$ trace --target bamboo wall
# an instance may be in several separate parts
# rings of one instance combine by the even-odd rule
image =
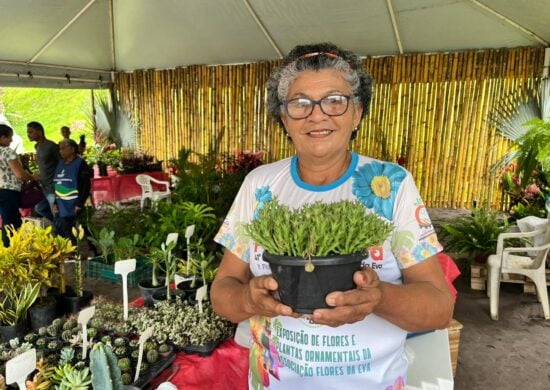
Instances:
[[[490,166],[508,150],[509,146],[485,120],[500,98],[513,91],[530,85],[542,72],[544,48],[518,48],[454,53],[419,54],[385,57],[369,57],[364,60],[365,67],[376,81],[370,112],[353,145],[354,150],[365,155],[396,161],[399,156],[407,158],[406,166],[412,173],[428,207],[471,207],[474,201],[481,202],[487,201],[495,208],[503,203],[497,180],[490,172]],[[204,154],[213,147],[213,141],[218,140],[217,150],[220,154],[237,150],[266,150],[269,162],[290,156],[294,151],[281,130],[268,116],[264,108],[265,83],[276,61],[241,65],[197,66],[158,71],[152,70],[116,74],[115,91],[124,105],[129,107],[140,123],[139,142],[143,149],[166,161],[175,156],[181,147],[187,147]]]

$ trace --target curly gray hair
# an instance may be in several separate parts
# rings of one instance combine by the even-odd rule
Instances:
[[[300,45],[291,50],[283,60],[279,68],[274,70],[267,83],[267,110],[279,124],[283,125],[281,118],[284,101],[287,97],[290,86],[296,79],[301,72],[308,70],[334,69],[342,72],[349,84],[353,94],[363,107],[362,118],[368,113],[372,92],[372,77],[365,72],[361,61],[353,52],[344,50],[331,43],[322,43],[318,44]]]

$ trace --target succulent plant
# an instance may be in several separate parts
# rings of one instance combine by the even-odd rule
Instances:
[[[127,355],[127,351],[128,352],[126,347],[122,346],[123,347],[116,347],[113,352],[118,357],[122,357]]]
[[[147,362],[151,364],[153,364],[158,360],[159,356],[159,354],[157,350],[149,350],[147,353],[146,358]]]
[[[88,338],[94,338],[97,334],[97,329],[95,328],[88,328],[87,331]]]
[[[33,333],[28,333],[28,334],[24,336],[24,341],[26,342],[33,343],[36,339],[37,341],[38,335],[34,333]]]
[[[47,327],[47,334],[52,337],[57,337],[61,328],[60,329],[60,325],[57,325],[52,322],[52,324],[51,325]]]
[[[92,349],[90,356],[90,366],[92,374],[92,388],[97,389],[122,389],[122,384],[121,373],[111,347],[105,345],[101,343],[96,343]]]
[[[72,365],[67,363],[66,365],[56,367],[55,371],[51,379],[56,385],[56,389],[63,390],[87,390],[91,382],[90,371],[87,367],[81,370],[75,369]]]
[[[158,349],[160,353],[167,353],[171,351],[171,349],[170,345],[164,343],[160,345]]]
[[[77,355],[77,359],[79,354],[80,356],[79,361],[78,361],[74,364],[74,368],[81,370],[86,367],[86,362],[82,361],[82,354],[80,351]]]
[[[140,373],[145,373],[149,370],[150,366],[147,362],[142,362],[140,368]]]
[[[37,339],[35,343],[36,347],[41,349],[45,348],[47,344],[47,340],[45,338],[41,337]]]
[[[64,330],[61,334],[61,338],[62,340],[67,342],[71,340],[72,336],[73,336],[72,331],[71,329],[66,329],[68,330]]]
[[[63,319],[59,318],[57,318],[52,321],[51,325],[55,325],[53,326],[58,327],[61,328],[62,327],[64,323]]]
[[[77,327],[78,325],[78,323],[76,319],[74,318],[69,318],[63,325],[63,330],[70,330]]]
[[[60,366],[64,366],[67,363],[72,363],[73,360],[75,356],[75,351],[73,348],[69,347],[63,347],[60,353],[59,364]]]
[[[101,342],[104,344],[111,344],[111,337],[112,336],[106,335],[101,338]]]
[[[90,320],[89,325],[91,328],[100,329],[102,328],[103,324],[101,319],[95,317]]]
[[[132,349],[134,349],[139,348],[139,340],[137,339],[131,339],[129,342],[128,346]]]
[[[114,339],[113,343],[115,347],[127,346],[126,345],[126,339],[125,339],[122,337],[118,337]]]
[[[139,349],[134,349],[131,353],[130,357],[135,360],[138,360],[139,358]]]
[[[131,374],[129,373],[123,373],[121,377],[123,385],[131,385],[133,382],[133,378]]]
[[[156,344],[151,340],[149,340],[145,342],[144,347],[144,351],[149,352],[147,351],[156,350]]]
[[[131,362],[129,358],[122,358],[118,360],[118,367],[119,367],[121,371],[128,371],[131,367]]]
[[[47,327],[40,327],[38,330],[38,335],[41,336],[46,336],[47,334]]]
[[[53,340],[47,343],[47,349],[52,350],[57,350],[61,346],[59,342],[57,340]]]

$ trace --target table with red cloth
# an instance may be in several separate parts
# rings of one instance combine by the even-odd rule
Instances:
[[[122,201],[139,199],[142,193],[140,185],[136,181],[136,176],[142,173],[132,173],[133,174],[120,174],[111,176],[95,177],[91,180],[91,201],[94,206],[107,202],[112,203],[116,203]],[[161,181],[168,181],[168,175],[162,171],[156,171],[154,172],[145,172],[143,173]],[[153,190],[165,190],[164,186],[153,183]]]
[[[170,381],[179,389],[192,390],[239,390],[248,388],[248,370],[249,364],[248,355],[249,349],[237,344],[233,339],[229,339],[216,348],[211,356],[203,357],[194,354],[178,353],[171,367],[168,368],[152,381],[151,386],[154,390],[161,382]],[[452,258],[441,252],[437,256],[448,284],[456,297],[456,290],[452,283],[460,273]],[[143,298],[138,298],[130,305],[138,307],[143,306]]]

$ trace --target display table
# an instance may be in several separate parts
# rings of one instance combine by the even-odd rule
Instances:
[[[91,196],[92,205],[96,206],[102,203],[117,203],[123,201],[140,199],[141,195],[141,187],[136,181],[136,176],[142,173],[133,173],[134,174],[121,174],[113,176],[95,177],[91,180]],[[168,175],[162,171],[157,171],[153,172],[145,172],[143,173],[152,177],[158,180],[168,181]],[[154,190],[163,190],[166,188],[153,183]]]

